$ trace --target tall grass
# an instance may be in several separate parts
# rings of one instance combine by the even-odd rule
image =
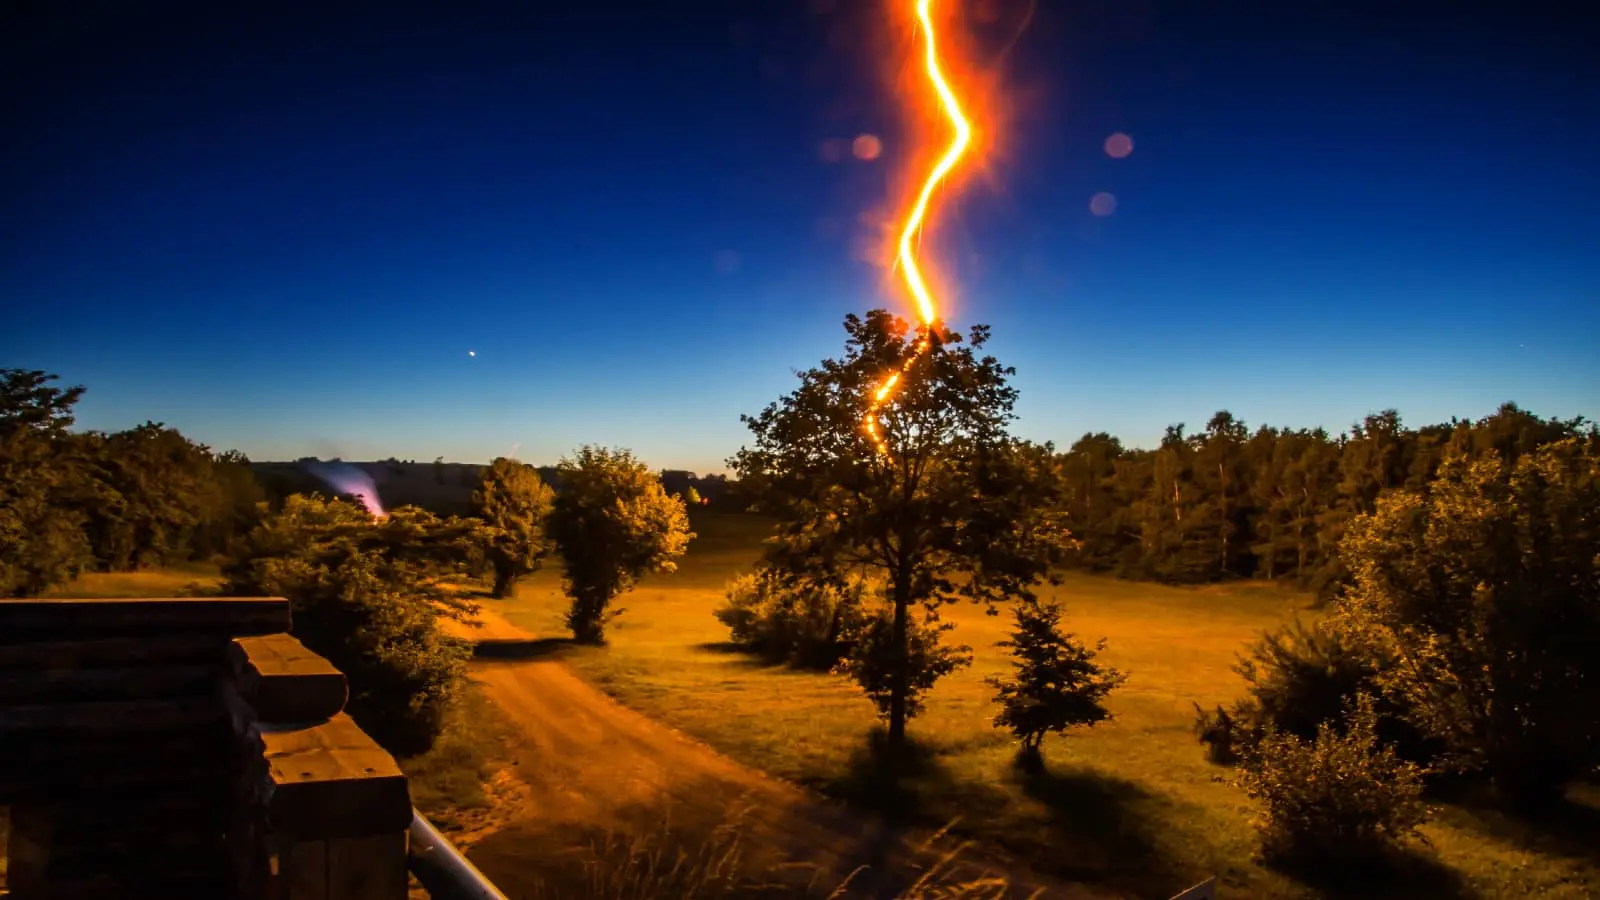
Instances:
[[[543,900],[741,900],[758,897],[773,900],[844,900],[861,896],[890,897],[894,900],[1001,900],[1022,896],[1005,879],[996,877],[961,877],[958,872],[967,843],[952,844],[943,829],[918,848],[929,863],[917,871],[892,873],[911,883],[887,895],[864,865],[839,877],[813,862],[762,859],[759,842],[748,835],[748,808],[737,811],[707,837],[692,846],[667,820],[656,830],[633,834],[608,830],[565,860],[550,865],[535,896]]]

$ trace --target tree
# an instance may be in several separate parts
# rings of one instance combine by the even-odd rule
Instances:
[[[971,664],[971,648],[965,645],[944,645],[940,636],[953,626],[940,622],[934,609],[924,609],[921,617],[910,618],[904,625],[903,638],[897,637],[893,607],[881,607],[868,617],[857,633],[850,655],[840,662],[835,670],[854,679],[877,708],[880,718],[891,723],[897,708],[906,720],[923,710],[922,697],[942,678]]]
[[[65,501],[81,476],[75,467],[62,460],[59,441],[18,431],[0,437],[0,596],[35,596],[71,580],[92,564],[93,556],[83,529],[84,517]]]
[[[1064,525],[1064,485],[1052,447],[1024,443],[1007,433],[1017,393],[1006,381],[1014,370],[980,352],[990,337],[986,326],[973,326],[966,340],[941,325],[913,336],[903,321],[882,310],[845,317],[846,354],[799,374],[800,385],[756,416],[744,416],[754,442],[729,461],[760,510],[779,520],[766,564],[796,580],[838,585],[861,573],[887,584],[888,611],[882,627],[882,684],[890,747],[902,746],[914,688],[925,683],[918,662],[943,658],[914,652],[912,607],[920,605],[931,611],[960,597],[990,605],[1033,597],[1032,589],[1063,561],[1072,544]],[[900,371],[896,393],[877,413],[877,429],[887,448],[882,453],[862,423],[885,376]]]
[[[439,615],[464,619],[478,607],[443,584],[467,572],[480,540],[473,520],[442,519],[416,507],[400,507],[378,521],[358,502],[294,494],[276,514],[263,509],[263,521],[241,542],[238,554],[223,567],[224,593],[236,596],[280,595],[290,600],[293,632],[312,650],[324,656],[350,679],[350,714],[386,748],[403,755],[428,750],[442,727],[444,713],[455,699],[471,650],[465,643],[444,636],[436,626]]]
[[[56,437],[64,436],[75,421],[73,409],[86,390],[83,386],[60,388],[50,385],[60,377],[38,370],[0,369],[0,437],[21,431]]]
[[[561,490],[554,499],[547,530],[563,563],[566,587],[572,602],[566,623],[580,643],[603,643],[606,624],[623,611],[610,609],[612,601],[649,571],[673,571],[693,537],[682,499],[667,495],[658,476],[626,450],[584,446],[558,465]]]
[[[94,479],[91,494],[80,501],[87,515],[87,532],[102,569],[120,571],[186,560],[192,556],[198,531],[225,505],[222,488],[217,481],[212,451],[160,423],[148,422],[135,428],[110,434],[94,432],[78,436],[79,449],[92,468]]]
[[[34,596],[68,581],[92,563],[92,550],[83,532],[84,517],[72,502],[82,491],[87,476],[77,458],[67,429],[74,423],[73,408],[84,391],[83,387],[58,388],[49,384],[58,377],[34,370],[4,369],[0,371],[0,596]]]
[[[239,451],[232,450],[210,456],[209,477],[216,489],[209,493],[214,505],[202,513],[202,520],[194,537],[193,551],[198,558],[205,558],[228,553],[261,520],[260,504],[266,500],[265,490],[254,474],[249,459]]]
[[[1374,512],[1353,520],[1340,550],[1353,581],[1340,605],[1345,623],[1369,642],[1374,656],[1383,661],[1378,680],[1420,730],[1446,747],[1444,764],[1488,775],[1510,798],[1532,804],[1554,798],[1567,781],[1600,766],[1600,639],[1600,453],[1593,442],[1570,438],[1538,447],[1510,465],[1496,452],[1473,461],[1458,455],[1445,459],[1427,494],[1396,492],[1379,498]]]
[[[501,457],[484,470],[478,488],[472,495],[472,511],[484,524],[485,556],[494,574],[493,596],[498,599],[510,596],[517,580],[538,570],[547,551],[545,528],[555,494],[540,479],[536,469],[528,464]]]
[[[996,645],[1012,650],[1015,673],[1011,678],[991,677],[986,681],[996,689],[996,700],[1002,711],[993,718],[995,727],[1009,728],[1022,744],[1025,758],[1036,758],[1044,736],[1049,733],[1061,734],[1073,726],[1092,726],[1112,716],[1102,703],[1108,694],[1127,680],[1124,672],[1098,664],[1094,659],[1107,643],[1102,637],[1092,649],[1061,629],[1062,606],[1055,602],[1028,600],[1013,606],[1014,625],[1009,639]]]

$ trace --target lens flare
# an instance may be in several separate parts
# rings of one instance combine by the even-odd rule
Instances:
[[[920,329],[923,333],[899,371],[889,376],[874,393],[864,419],[865,429],[881,455],[888,452],[886,444],[878,429],[878,411],[892,396],[913,363],[930,349],[932,332],[938,320],[937,303],[928,288],[917,260],[914,245],[923,228],[934,192],[961,160],[971,142],[972,128],[941,68],[936,32],[931,13],[932,0],[916,0],[916,13],[922,32],[926,76],[942,110],[954,129],[952,141],[924,180],[920,192],[901,229],[897,262],[922,319]]]
[[[362,503],[370,513],[382,519],[386,513],[381,503],[374,480],[363,470],[342,462],[319,462],[306,463],[307,470],[339,495],[351,497]]]

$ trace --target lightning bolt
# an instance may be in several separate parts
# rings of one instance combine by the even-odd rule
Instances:
[[[878,414],[914,363],[929,350],[932,330],[938,319],[936,302],[928,288],[917,260],[914,245],[922,230],[934,192],[959,162],[971,143],[972,128],[941,69],[936,33],[931,14],[932,0],[916,0],[916,12],[922,31],[926,75],[954,132],[951,142],[927,176],[900,233],[897,262],[922,318],[922,335],[899,371],[890,375],[875,391],[864,419],[865,429],[880,454],[887,454],[887,445],[878,430]]]

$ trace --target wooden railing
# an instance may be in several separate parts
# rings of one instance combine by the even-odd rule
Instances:
[[[395,761],[343,712],[348,692],[344,675],[289,635],[289,605],[281,598],[182,598],[119,600],[0,600],[0,806],[10,807],[7,884],[14,900],[168,897],[182,896],[265,900],[399,900],[408,894],[408,835],[415,821],[406,780]],[[440,837],[425,848],[434,878],[440,869],[471,891],[476,870]]]

